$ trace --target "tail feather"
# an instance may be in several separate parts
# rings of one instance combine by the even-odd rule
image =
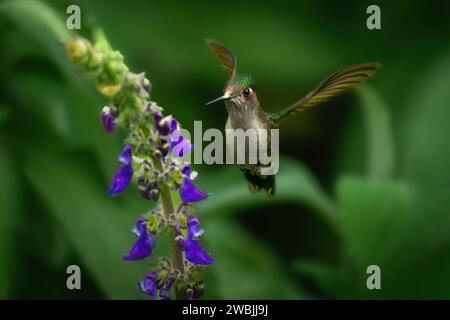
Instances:
[[[249,188],[251,192],[265,191],[268,195],[269,196],[274,196],[276,187],[275,179],[275,175],[269,175],[263,176],[251,173],[250,171],[244,171],[244,175],[249,184]]]

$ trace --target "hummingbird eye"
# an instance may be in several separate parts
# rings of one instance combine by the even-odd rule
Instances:
[[[251,91],[251,89],[249,88],[245,88],[242,92],[242,93],[244,97],[248,97],[250,95]]]

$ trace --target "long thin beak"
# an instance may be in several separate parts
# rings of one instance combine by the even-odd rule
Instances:
[[[228,94],[224,94],[224,95],[215,99],[211,101],[206,103],[205,105],[208,105],[218,102],[218,101],[227,100],[231,98]]]

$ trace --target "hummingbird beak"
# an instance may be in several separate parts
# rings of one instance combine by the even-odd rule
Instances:
[[[232,97],[227,93],[224,94],[224,95],[215,99],[211,101],[206,103],[205,105],[209,105],[215,103],[219,101],[226,100],[230,99]]]

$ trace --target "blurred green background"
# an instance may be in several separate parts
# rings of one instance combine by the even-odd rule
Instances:
[[[366,9],[373,1],[267,1],[229,1],[224,2],[160,1],[125,2],[99,1],[2,1],[0,9],[0,298],[113,299],[144,299],[137,291],[136,283],[150,267],[149,260],[125,264],[121,258],[135,240],[130,230],[136,218],[152,207],[133,190],[113,199],[105,194],[117,165],[115,158],[120,151],[123,134],[108,136],[100,125],[100,110],[106,102],[95,90],[93,85],[64,59],[64,46],[58,41],[65,33],[66,6],[77,3],[82,9],[82,35],[88,36],[92,27],[102,28],[115,48],[121,51],[133,72],[146,71],[153,84],[152,97],[188,129],[192,129],[194,120],[203,120],[203,128],[223,128],[226,117],[225,107],[204,108],[204,103],[220,94],[227,77],[203,41],[208,36],[228,44],[237,53],[239,70],[255,75],[264,108],[270,112],[286,106],[312,89],[324,77],[342,67],[368,61],[381,61],[384,68],[362,87],[291,120],[281,128],[281,159],[277,196],[271,201],[261,194],[251,195],[238,169],[228,166],[197,166],[199,187],[214,194],[197,208],[207,233],[203,241],[217,263],[205,271],[207,299],[450,298],[450,125],[450,78],[449,7],[445,1],[375,1],[381,8],[382,30],[368,31]],[[82,266],[82,291],[66,289],[66,267],[72,263]],[[373,264],[381,266],[381,290],[366,289],[366,268]],[[165,254],[165,245],[159,245],[157,254]]]

